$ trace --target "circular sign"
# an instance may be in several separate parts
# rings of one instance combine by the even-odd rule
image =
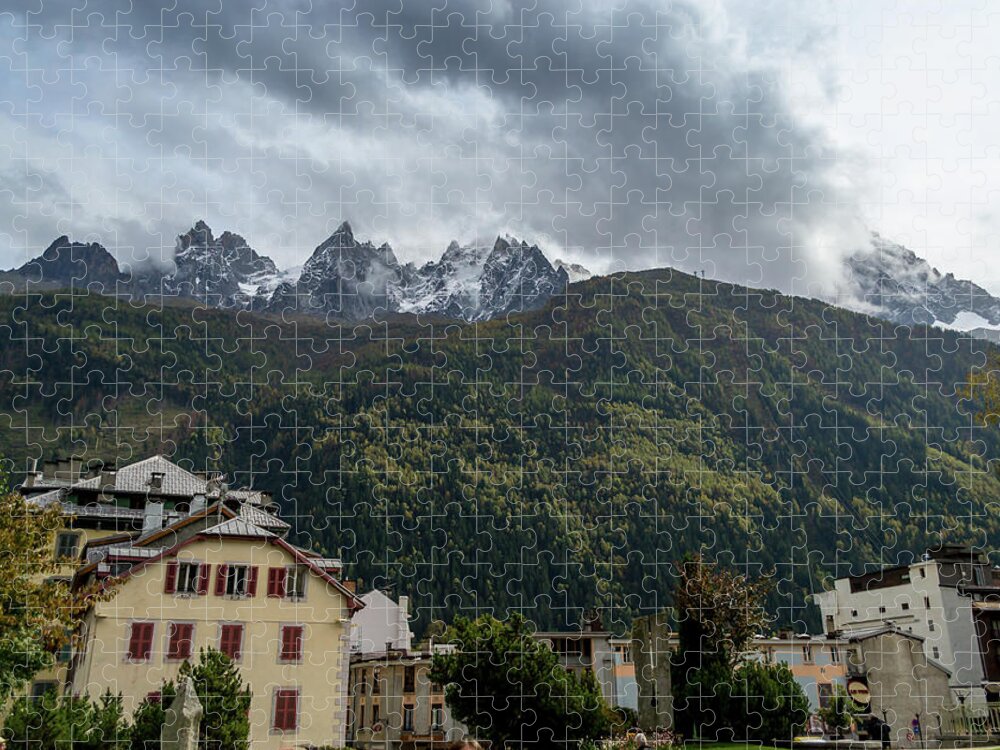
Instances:
[[[863,705],[868,705],[871,700],[870,690],[863,680],[855,678],[848,681],[847,686],[847,691],[851,698],[857,703]]]

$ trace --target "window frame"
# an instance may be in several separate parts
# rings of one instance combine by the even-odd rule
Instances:
[[[402,722],[401,731],[406,732],[414,732],[415,722],[415,704],[411,703],[404,703],[402,713]]]
[[[294,687],[276,687],[273,692],[272,699],[270,730],[272,734],[294,733],[299,731],[301,720],[301,689],[297,686]],[[278,725],[280,700],[294,698],[294,718],[292,727]],[[283,718],[288,709],[286,709],[282,713]]]
[[[177,560],[177,570],[174,585],[174,595],[185,597],[191,597],[199,595],[199,585],[201,578],[203,562],[195,560]],[[193,590],[185,590],[181,588],[182,570],[189,571],[193,568],[193,575],[189,575],[189,581]]]
[[[55,557],[58,562],[62,562],[73,561],[79,557],[80,543],[82,535],[80,531],[63,530],[58,532],[56,536],[55,553]],[[72,539],[73,543],[72,553],[68,554],[62,553],[62,543],[64,539]]]
[[[166,634],[165,635],[166,643],[164,651],[164,663],[174,663],[183,662],[191,659],[194,653],[194,645],[195,639],[196,623],[192,621],[174,621],[172,620],[167,622]],[[190,628],[187,640],[187,654],[178,656],[173,654],[172,649],[177,628]]]
[[[307,587],[308,575],[308,570],[306,566],[293,564],[285,567],[283,598],[290,601],[301,601],[305,600]],[[294,583],[300,583],[302,586],[293,586]]]
[[[304,625],[297,623],[279,624],[279,637],[278,664],[300,664],[304,662],[305,640],[305,629]],[[297,651],[295,656],[289,657],[285,656],[286,631],[290,631],[294,630],[298,632],[297,647]]]
[[[124,654],[124,659],[126,663],[133,664],[147,664],[152,662],[155,642],[156,625],[155,621],[145,620],[137,620],[129,622],[129,627]],[[149,637],[143,641],[146,645],[147,652],[144,657],[137,657],[133,656],[132,648],[135,637],[135,630],[136,626],[149,626]]]
[[[244,651],[244,645],[246,629],[244,622],[220,622],[218,636],[218,649],[229,657],[233,662],[238,664],[242,662]],[[225,642],[224,637],[228,629],[239,628],[239,638],[237,646],[237,656],[230,655],[223,647]]]

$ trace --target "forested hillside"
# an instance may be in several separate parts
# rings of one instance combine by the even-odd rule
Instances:
[[[1000,430],[978,427],[956,393],[991,345],[929,327],[910,330],[812,301],[707,281],[666,269],[594,279],[574,285],[539,312],[473,325],[404,317],[342,327],[316,319],[286,320],[191,307],[141,307],[108,297],[0,296],[0,447],[16,473],[29,457],[45,458],[74,451],[123,463],[160,451],[202,468],[210,461],[279,498],[300,542],[342,558],[366,586],[390,584],[413,599],[419,627],[463,609],[519,607],[542,627],[561,627],[579,619],[582,608],[603,607],[607,626],[668,603],[676,559],[694,550],[782,579],[771,602],[778,621],[817,623],[806,596],[824,586],[824,577],[898,560],[942,540],[1000,547],[1000,484],[986,465],[1000,449]]]

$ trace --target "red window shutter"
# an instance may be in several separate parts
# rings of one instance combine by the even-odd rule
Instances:
[[[174,594],[176,591],[176,585],[178,570],[178,563],[176,560],[172,560],[167,563],[166,571],[165,592],[167,594]]]
[[[273,729],[290,731],[297,729],[298,707],[298,691],[294,689],[278,689],[275,694],[274,715],[272,721]]]
[[[282,628],[281,649],[280,657],[281,661],[289,662],[298,661],[302,658],[302,640],[303,628],[300,626],[285,626]]]
[[[227,565],[218,565],[215,582],[215,595],[222,596],[225,594],[226,590]]]
[[[235,661],[240,659],[241,655],[243,634],[243,624],[223,624],[220,642],[220,650]]]
[[[258,577],[258,566],[251,566],[249,569],[247,589],[248,595],[250,597],[256,597]]]
[[[131,627],[129,644],[128,649],[128,658],[132,661],[146,661],[150,658],[152,646],[153,628],[153,623],[132,623]]]
[[[286,572],[285,568],[269,568],[268,573],[268,589],[267,594],[269,597],[282,598],[285,594],[285,576]]]
[[[185,659],[190,658],[192,650],[193,625],[188,623],[170,623],[169,630],[168,659]]]
[[[197,591],[199,595],[204,595],[207,593],[210,577],[211,565],[206,563],[201,563],[199,567],[199,576],[197,586]]]

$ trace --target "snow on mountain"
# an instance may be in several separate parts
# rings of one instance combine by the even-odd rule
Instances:
[[[594,274],[582,265],[565,261],[558,259],[553,262],[554,269],[562,269],[566,271],[570,283],[575,283],[587,280],[593,277]]]
[[[242,236],[227,231],[216,237],[205,221],[200,221],[178,237],[173,266],[166,270],[139,268],[131,278],[120,273],[114,258],[98,245],[81,245],[60,237],[41,257],[6,275],[23,284],[31,274],[54,286],[100,282],[102,288],[113,287],[117,280],[136,298],[192,298],[209,306],[275,313],[292,312],[356,321],[393,313],[427,314],[468,321],[483,321],[541,307],[573,279],[589,278],[589,272],[577,265],[558,262],[554,266],[537,246],[510,236],[499,236],[492,245],[462,245],[453,241],[439,259],[417,267],[399,262],[389,244],[357,239],[347,221],[315,249],[304,265],[280,272],[271,259],[255,251]]]
[[[876,315],[897,323],[909,325],[926,324],[966,331],[979,331],[1000,328],[1000,300],[973,281],[956,279],[952,273],[943,274],[909,249],[874,234],[871,247],[855,253],[847,259],[847,266],[859,300]]]

